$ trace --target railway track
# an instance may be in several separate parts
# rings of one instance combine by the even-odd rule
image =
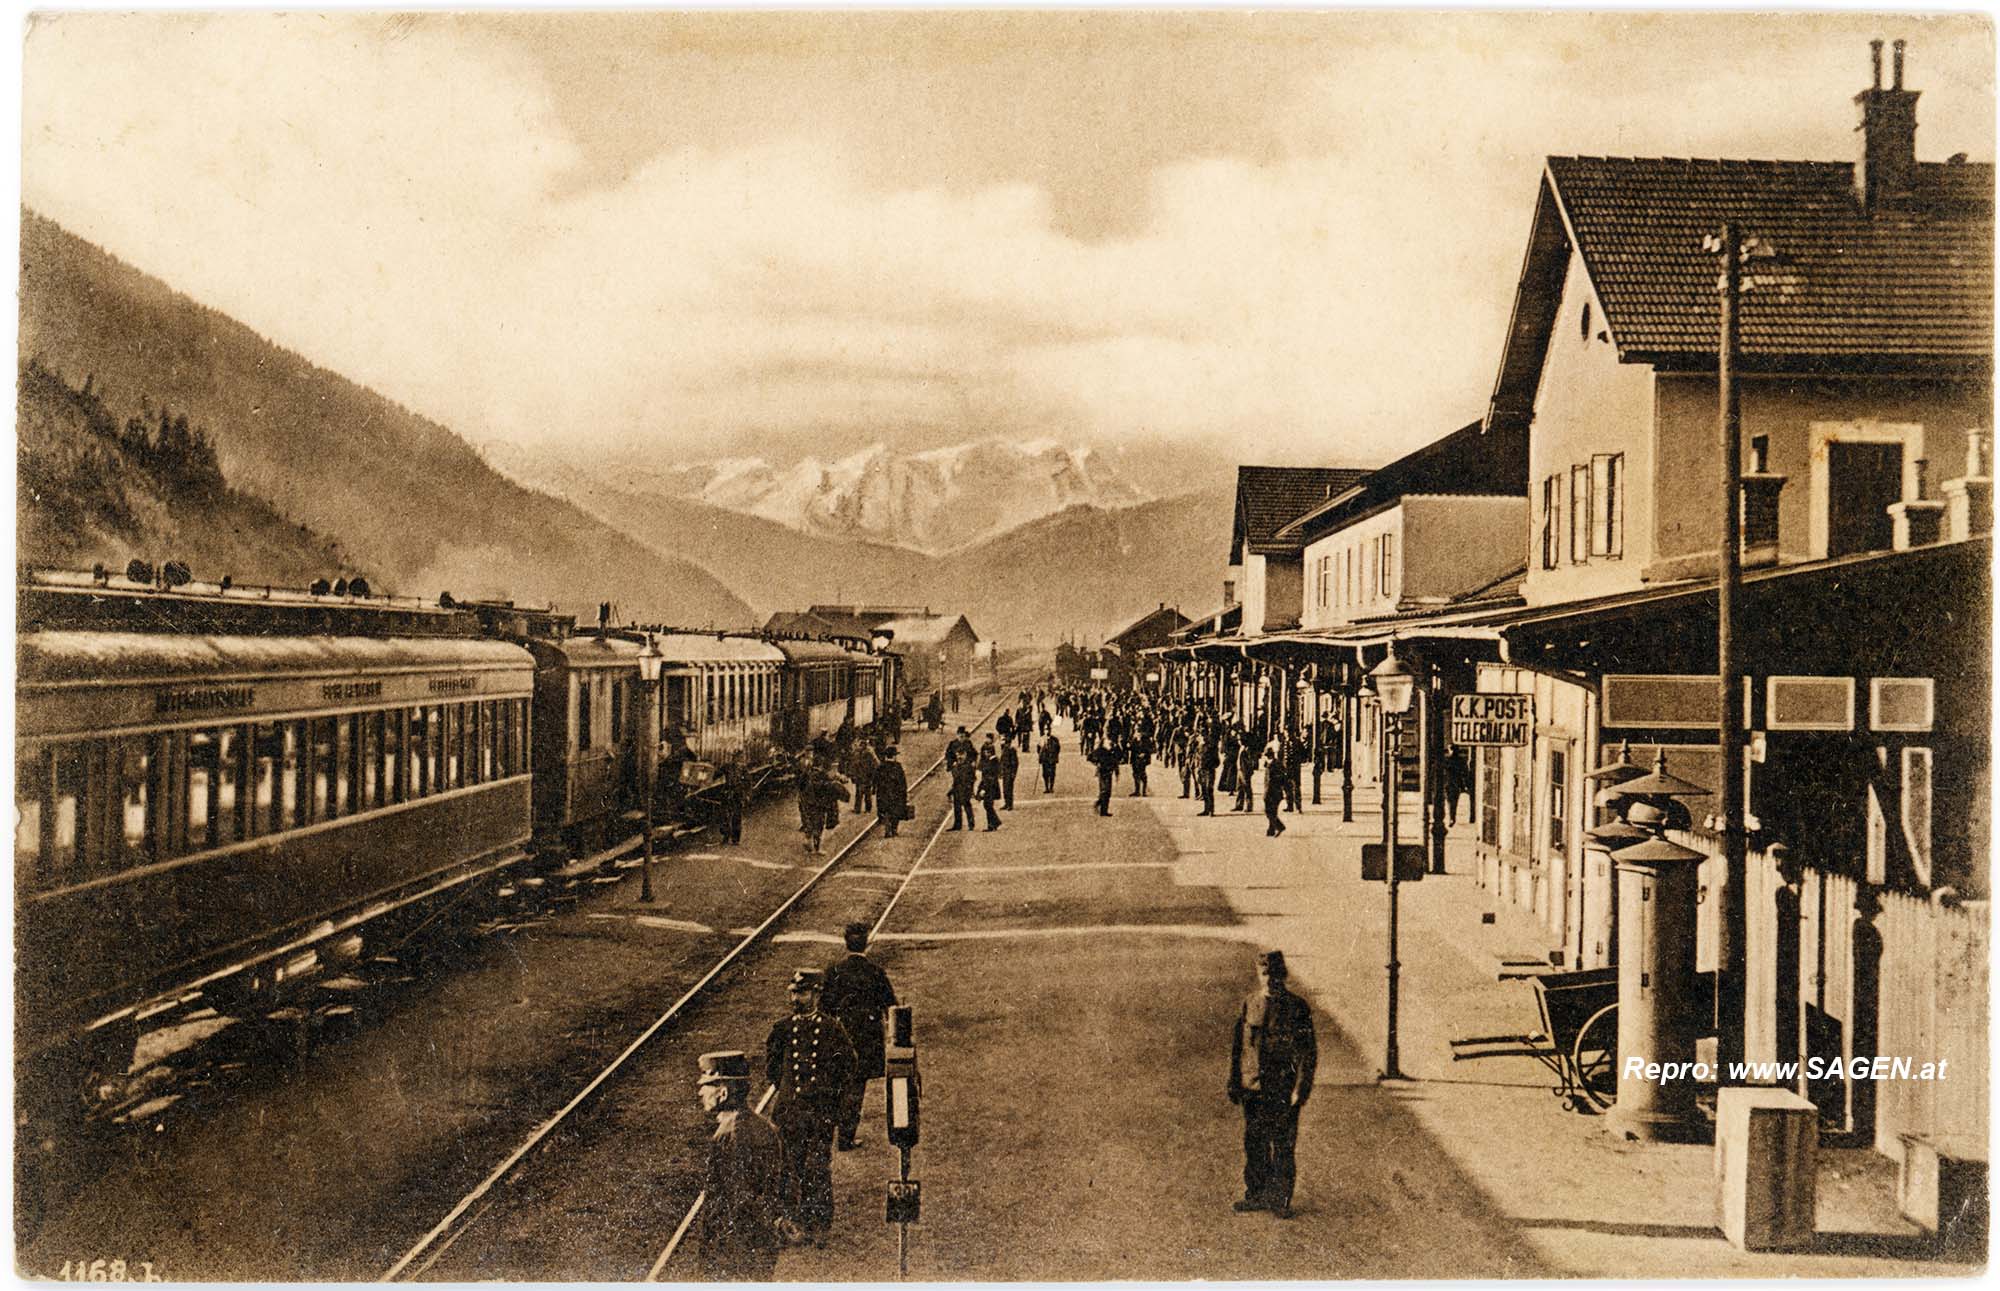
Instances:
[[[630,1086],[641,1069],[652,1063],[664,1037],[678,1033],[711,1001],[720,983],[773,946],[777,928],[825,897],[829,877],[851,871],[844,868],[877,833],[872,820],[742,938],[552,1114],[538,1124],[381,1275],[382,1281],[474,1279],[523,1275],[519,1268],[494,1262],[474,1234],[483,1228],[504,1230],[491,1241],[501,1249],[519,1241],[520,1227],[538,1222],[535,1216],[522,1217],[508,1195],[526,1191],[516,1185],[538,1165],[558,1157],[557,1143],[590,1136],[591,1110],[614,1085]],[[666,1265],[699,1208],[698,1191],[695,1197],[674,1236],[656,1258],[651,1243],[626,1271],[576,1269],[554,1265],[537,1266],[541,1276],[653,1277]],[[895,892],[876,915],[876,926],[887,915],[943,828],[942,816],[907,872],[880,872],[878,877],[898,879]],[[910,783],[912,798],[937,775],[943,764],[942,753]],[[1009,683],[1002,683],[1001,698],[981,715],[973,729],[984,727],[1008,701]],[[612,1203],[587,1202],[569,1207],[570,1214],[601,1215]],[[682,1092],[687,1082],[677,1070],[667,1078],[666,1086]]]

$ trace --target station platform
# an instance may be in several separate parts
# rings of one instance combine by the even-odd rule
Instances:
[[[1285,818],[1287,833],[1268,839],[1263,812],[1199,817],[1169,768],[1155,767],[1150,798],[1133,798],[1122,776],[1107,820],[1093,814],[1095,779],[1064,723],[1065,755],[1051,796],[1025,758],[1016,805],[999,832],[941,833],[873,950],[916,1015],[925,1116],[911,1175],[923,1182],[923,1220],[909,1230],[908,1277],[915,1280],[1621,1277],[1964,1276],[1971,1268],[1929,1260],[1921,1233],[1894,1214],[1894,1164],[1867,1150],[1821,1151],[1818,1245],[1785,1255],[1739,1252],[1715,1229],[1711,1147],[1623,1143],[1552,1096],[1550,1072],[1529,1057],[1452,1064],[1450,1037],[1534,1028],[1528,986],[1498,979],[1496,967],[1524,931],[1506,919],[1483,924],[1489,896],[1473,880],[1467,824],[1453,832],[1446,874],[1402,886],[1402,1065],[1411,1081],[1378,1084],[1385,1018],[1386,901],[1382,885],[1359,880],[1360,845],[1381,836],[1375,796],[1358,795],[1354,821],[1341,824],[1338,797]],[[1314,1007],[1321,1057],[1317,1089],[1301,1119],[1293,1219],[1230,1210],[1242,1190],[1241,1114],[1226,1100],[1231,1024],[1264,947],[1286,952],[1294,989]],[[839,1211],[827,1246],[786,1250],[776,1274],[784,1280],[889,1281],[898,1277],[897,1229],[883,1221],[884,1184],[896,1171],[872,1085],[859,1149],[834,1158]]]

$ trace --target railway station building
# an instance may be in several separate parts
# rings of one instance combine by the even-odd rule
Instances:
[[[1986,1140],[1990,840],[1993,166],[1916,160],[1914,93],[1899,83],[1862,90],[1856,161],[1761,161],[1550,156],[1542,168],[1493,393],[1484,417],[1402,460],[1311,493],[1307,476],[1242,467],[1224,593],[1241,620],[1201,619],[1160,650],[1179,693],[1211,696],[1242,720],[1336,728],[1343,779],[1372,788],[1388,765],[1365,675],[1391,647],[1419,675],[1416,821],[1437,868],[1446,858],[1437,767],[1453,695],[1526,696],[1533,713],[1518,745],[1469,747],[1474,824],[1452,855],[1476,867],[1484,902],[1512,937],[1531,936],[1552,968],[1607,968],[1619,957],[1620,902],[1601,769],[1626,758],[1713,792],[1722,784],[1718,751],[1721,261],[1704,239],[1733,224],[1744,239],[1734,372],[1745,457],[1733,480],[1742,530],[1733,650],[1745,677],[1747,861],[1742,896],[1744,1011],[1730,1038],[1747,1061],[1801,1061],[1796,1091],[1818,1107],[1822,1135],[1898,1158]],[[1693,792],[1663,836],[1695,857],[1691,996],[1709,996],[1727,961],[1721,803]],[[1881,1083],[1840,1073],[1875,1053],[1950,1064],[1963,1080]]]

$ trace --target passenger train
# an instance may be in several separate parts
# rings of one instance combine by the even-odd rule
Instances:
[[[575,626],[574,617],[500,603],[377,597],[358,581],[292,592],[162,577],[136,561],[127,574],[26,571],[18,588],[16,779],[16,1075],[75,1103],[95,1074],[123,1072],[143,1022],[195,997],[226,1015],[259,1017],[295,984],[362,954],[383,953],[446,903],[523,867],[555,865],[610,837],[642,798],[643,732],[651,712],[675,777],[694,784],[699,768],[730,761],[755,772],[845,722],[860,727],[900,702],[900,658],[868,642],[769,639],[747,634]],[[657,706],[641,681],[640,655],[650,647],[663,657]]]

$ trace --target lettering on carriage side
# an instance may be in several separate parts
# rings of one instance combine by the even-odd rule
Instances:
[[[328,701],[335,701],[359,699],[372,699],[381,697],[383,688],[380,680],[326,683],[322,688],[322,698]]]
[[[431,678],[428,682],[428,689],[431,694],[451,695],[472,693],[478,689],[477,677],[468,676],[452,677]]]
[[[242,710],[251,708],[255,702],[255,688],[250,686],[233,687],[211,687],[195,689],[161,691],[156,694],[156,714],[165,714],[221,710]]]

